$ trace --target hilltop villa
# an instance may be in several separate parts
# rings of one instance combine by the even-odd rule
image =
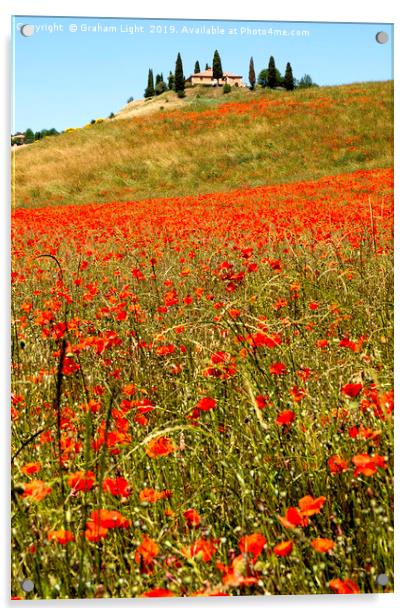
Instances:
[[[185,81],[186,85],[204,85],[217,86],[217,80],[213,78],[213,72],[212,68],[195,73],[191,74]],[[227,72],[223,72],[223,78],[219,80],[219,85],[224,85],[226,83],[232,86],[239,87],[246,87],[242,79],[242,75],[235,74]]]

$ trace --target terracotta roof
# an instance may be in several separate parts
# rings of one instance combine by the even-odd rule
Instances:
[[[208,70],[204,70],[197,73],[193,73],[187,78],[196,77],[213,77],[213,70],[211,69],[206,69]],[[243,76],[241,75],[223,71],[223,77],[236,77],[240,78]]]

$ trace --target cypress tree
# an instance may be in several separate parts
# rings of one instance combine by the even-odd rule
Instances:
[[[201,72],[199,61],[197,60],[195,64],[194,70],[194,74],[196,74],[200,72]]]
[[[182,61],[180,53],[178,53],[176,61],[175,72],[175,81],[174,88],[177,93],[184,93],[185,87],[185,81],[183,72],[183,68]]]
[[[254,90],[255,86],[256,79],[254,66],[253,57],[250,58],[249,69],[249,81],[251,90]]]
[[[293,90],[295,86],[294,81],[291,64],[288,62],[286,66],[284,78],[284,87],[289,91]]]
[[[144,97],[147,98],[154,96],[155,94],[154,84],[153,71],[152,69],[149,69],[147,86],[144,93]]]
[[[208,63],[206,63],[205,68],[205,70],[209,70],[210,68],[210,67]]]
[[[217,50],[215,50],[213,60],[213,78],[217,80],[217,85],[219,85],[219,79],[223,79],[223,73],[220,55],[219,54]]]
[[[161,82],[161,78],[160,74],[157,74],[155,80],[155,85],[157,85]]]
[[[270,56],[269,61],[268,67],[267,82],[267,87],[271,88],[275,88],[278,84],[277,85],[276,71],[275,62],[273,56]]]

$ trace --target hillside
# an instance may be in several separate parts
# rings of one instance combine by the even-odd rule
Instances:
[[[121,200],[127,201],[159,196],[165,197],[228,190],[235,188],[319,178],[326,175],[392,165],[392,124],[393,82],[373,82],[290,92],[237,90],[223,96],[210,89],[192,89],[182,101],[169,92],[151,101],[135,101],[120,111],[117,118],[40,141],[29,147],[12,151],[14,180],[13,207],[34,207],[46,205]]]

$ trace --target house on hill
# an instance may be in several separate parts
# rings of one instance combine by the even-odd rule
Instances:
[[[11,136],[11,145],[20,145],[24,144],[25,140],[25,134],[23,133],[17,133]]]
[[[217,80],[213,78],[213,72],[212,68],[195,73],[191,74],[185,81],[185,85],[200,85],[217,86]],[[242,75],[240,75],[228,72],[223,72],[223,78],[219,80],[219,85],[223,85],[226,83],[231,86],[240,87],[247,87],[242,80]]]

